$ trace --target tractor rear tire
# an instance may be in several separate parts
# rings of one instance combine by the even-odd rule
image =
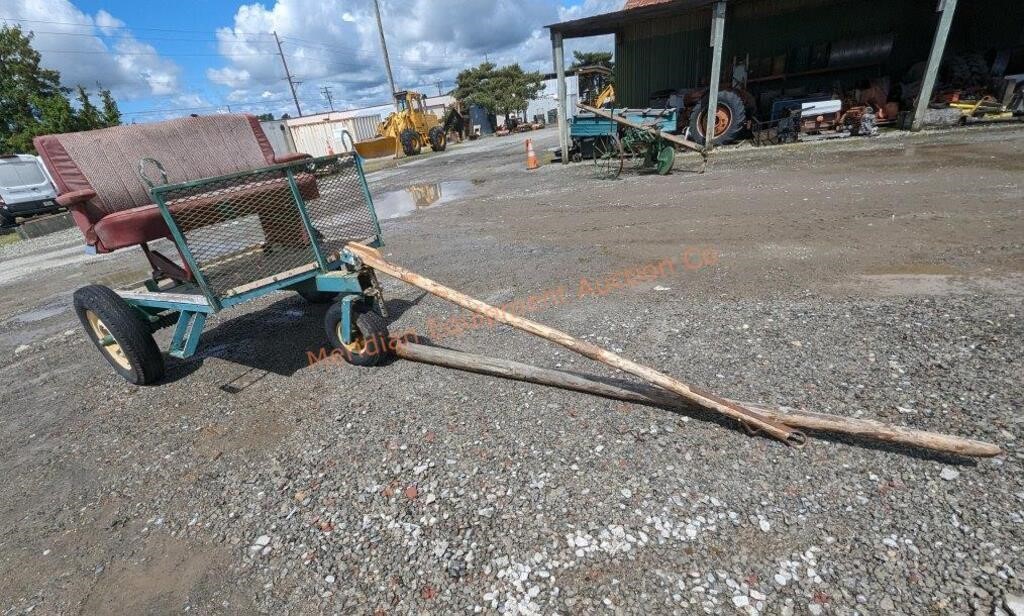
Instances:
[[[147,385],[155,382],[163,376],[165,369],[164,358],[152,335],[150,325],[144,322],[140,314],[113,290],[102,285],[90,285],[74,291],[73,298],[74,309],[88,336],[114,370],[130,383],[137,385]]]
[[[404,154],[410,156],[416,155],[420,153],[422,145],[420,142],[419,134],[415,130],[409,129],[404,129],[400,134],[400,140]]]
[[[731,143],[737,140],[745,124],[747,113],[742,99],[736,92],[725,90],[718,93],[715,134],[713,141],[713,145],[717,146]],[[704,111],[707,107],[709,102],[707,98],[703,98],[690,115],[689,128],[690,139],[701,145],[705,145],[706,117]]]
[[[436,152],[445,151],[447,142],[445,131],[439,126],[434,126],[428,132],[428,137],[432,151]]]

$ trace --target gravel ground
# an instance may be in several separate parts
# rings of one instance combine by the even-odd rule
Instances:
[[[1024,437],[1022,351],[1024,130],[1005,127],[721,153],[709,174],[696,175],[693,157],[681,157],[672,176],[595,180],[586,165],[523,171],[521,141],[491,138],[372,175],[375,195],[422,183],[470,179],[468,194],[384,224],[390,258],[489,302],[502,303],[565,288],[564,300],[539,307],[533,317],[729,397],[867,418],[988,440],[1005,448],[997,458],[975,461],[838,438],[815,438],[800,451],[697,414],[689,415],[402,361],[369,370],[310,360],[324,344],[323,309],[282,293],[212,318],[196,358],[171,362],[165,384],[139,389],[118,380],[84,339],[67,306],[72,288],[91,281],[123,282],[139,272],[138,254],[79,259],[73,232],[0,248],[0,418],[0,527],[0,613],[331,613],[1024,614]],[[446,346],[626,381],[625,376],[507,328],[467,328],[455,307],[386,280],[393,331],[409,329]],[[614,273],[667,262],[657,276],[613,286]],[[536,135],[542,149],[555,141],[551,130]]]

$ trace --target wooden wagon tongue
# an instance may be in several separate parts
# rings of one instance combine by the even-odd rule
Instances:
[[[366,265],[476,313],[546,339],[584,356],[634,375],[650,383],[677,394],[697,405],[737,420],[751,432],[763,432],[791,445],[803,446],[807,440],[804,434],[758,412],[709,393],[698,390],[665,374],[627,359],[588,342],[579,340],[566,333],[497,308],[385,260],[378,250],[352,241],[346,245],[346,249]]]

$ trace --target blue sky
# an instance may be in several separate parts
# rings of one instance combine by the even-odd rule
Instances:
[[[328,102],[319,90],[329,87],[336,110],[387,102],[388,90],[380,56],[371,0],[269,0],[259,3],[219,0],[176,0],[172,3],[143,0],[0,0],[0,17],[36,33],[34,45],[40,52],[45,66],[58,69],[66,86],[111,87],[128,121],[156,120],[183,114],[234,111],[296,114],[271,31],[278,31],[290,70],[299,82],[299,98],[305,114],[326,110]],[[545,24],[620,9],[624,0],[380,0],[397,86],[432,93],[452,88],[457,71],[487,59],[500,64],[518,62],[530,70],[551,71],[550,44]],[[611,49],[611,41],[604,37],[576,41],[568,48]]]

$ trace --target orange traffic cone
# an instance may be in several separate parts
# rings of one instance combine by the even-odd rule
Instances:
[[[531,139],[526,139],[526,149],[527,157],[526,166],[527,170],[534,170],[539,168],[539,163],[533,147]]]

